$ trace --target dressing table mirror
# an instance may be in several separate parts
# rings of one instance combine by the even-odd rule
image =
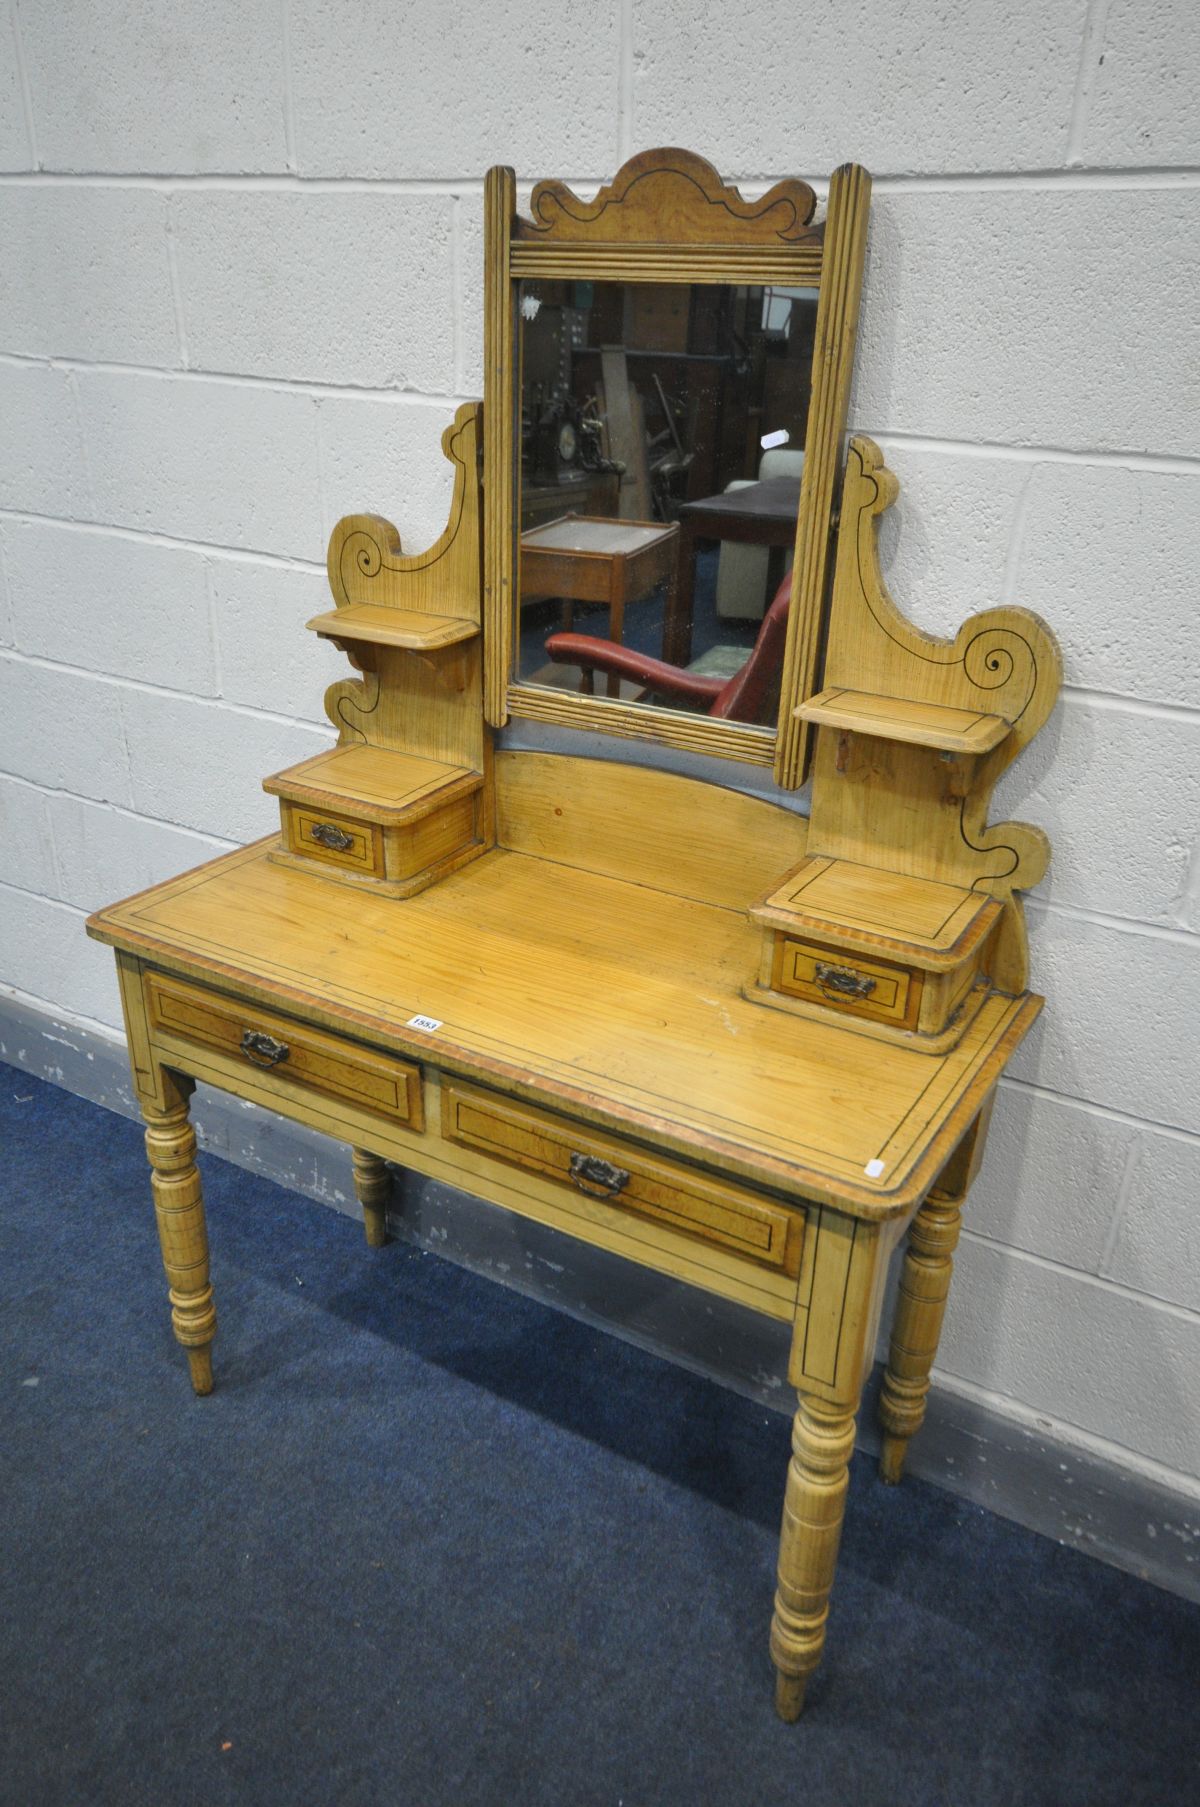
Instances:
[[[215,1308],[189,1098],[199,1079],[348,1142],[369,1244],[386,1241],[393,1168],[411,1169],[682,1282],[788,1325],[796,1413],[770,1647],[780,1716],[795,1720],[821,1657],[861,1391],[873,1360],[890,1255],[908,1237],[881,1401],[884,1477],[895,1482],[924,1413],[964,1198],[981,1159],[996,1081],[1043,1003],[1028,988],[1020,890],[1042,877],[1049,847],[1037,827],[987,821],[995,781],[1047,718],[1059,685],[1058,649],[1037,616],[1007,606],[970,619],[953,640],[934,640],[907,623],[881,581],[874,536],[897,485],[870,439],[843,440],[867,228],[869,178],[852,164],[833,174],[822,219],[808,185],[788,180],[747,199],[698,157],[671,149],[638,155],[590,200],[543,181],[522,218],[512,170],[492,169],[485,187],[485,405],[462,405],[442,441],[455,478],[449,521],[434,546],[411,555],[387,517],[365,511],[338,522],[328,548],[331,606],[307,625],[345,653],[353,670],[325,693],[335,746],[263,782],[281,809],[278,833],[95,914],[88,932],[114,946],[175,1330],[199,1395],[211,1391]],[[629,739],[772,768],[779,800],[621,759]],[[513,717],[608,734],[611,758],[521,750],[496,734]],[[810,815],[787,805],[812,764]],[[771,438],[794,462],[762,469]]]
[[[870,180],[853,164],[834,173],[823,221],[811,186],[791,179],[748,201],[700,158],[678,149],[642,153],[587,202],[552,180],[534,187],[529,219],[518,214],[514,173],[493,169],[486,183],[485,571],[488,721],[498,727],[514,716],[642,739],[772,767],[781,786],[795,787],[804,772],[807,730],[793,709],[812,690],[828,571],[830,531],[859,311]],[[771,611],[795,556],[795,580]]]

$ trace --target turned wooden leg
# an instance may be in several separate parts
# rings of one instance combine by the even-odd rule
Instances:
[[[849,1478],[848,1467],[855,1440],[854,1409],[803,1393],[794,1421],[779,1557],[778,1580],[770,1645],[776,1672],[776,1708],[782,1720],[794,1722],[802,1711],[808,1678],[821,1660]]]
[[[352,1151],[353,1184],[362,1209],[367,1243],[371,1247],[382,1247],[387,1241],[386,1211],[391,1191],[391,1175],[386,1163],[382,1158],[355,1147]]]
[[[909,1441],[924,1421],[932,1367],[936,1357],[953,1268],[953,1253],[959,1239],[963,1196],[930,1195],[912,1222],[904,1260],[888,1360],[877,1411],[884,1431],[880,1456],[880,1473],[883,1480],[894,1485],[901,1479]]]
[[[178,1079],[168,1092],[165,1109],[143,1097],[141,1106],[147,1126],[145,1140],[152,1171],[152,1184],[162,1255],[168,1282],[174,1332],[187,1354],[195,1394],[210,1394],[213,1386],[211,1347],[217,1322],[209,1276],[208,1246],[200,1178],[195,1162],[196,1139],[187,1114],[191,1083]]]

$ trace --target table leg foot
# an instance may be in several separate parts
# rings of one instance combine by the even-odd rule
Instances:
[[[211,1344],[198,1348],[190,1348],[186,1351],[188,1360],[193,1391],[199,1398],[211,1394],[214,1385]]]
[[[355,1147],[352,1151],[352,1167],[355,1192],[362,1209],[367,1245],[375,1249],[384,1246],[388,1240],[386,1213],[391,1191],[391,1175],[386,1163],[382,1158]]]
[[[879,1473],[882,1480],[889,1484],[898,1484],[902,1478],[909,1440],[907,1437],[886,1434],[882,1437],[879,1460]]]
[[[795,1723],[800,1717],[803,1709],[808,1676],[795,1676],[776,1671],[775,1709],[778,1717],[786,1723]]]

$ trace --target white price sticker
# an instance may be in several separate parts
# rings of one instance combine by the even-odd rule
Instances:
[[[442,1025],[442,1021],[425,1015],[417,1015],[407,1021],[406,1026],[425,1032],[432,1032],[438,1030]]]

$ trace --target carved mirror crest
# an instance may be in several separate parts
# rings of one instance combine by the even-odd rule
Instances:
[[[496,727],[513,715],[655,741],[771,766],[785,787],[802,781],[808,728],[791,713],[814,687],[865,245],[870,178],[853,164],[834,173],[825,220],[815,223],[816,194],[794,179],[747,200],[700,157],[670,148],[637,155],[589,202],[553,180],[533,189],[530,219],[517,216],[514,172],[491,169],[485,187],[485,536],[486,712]]]

